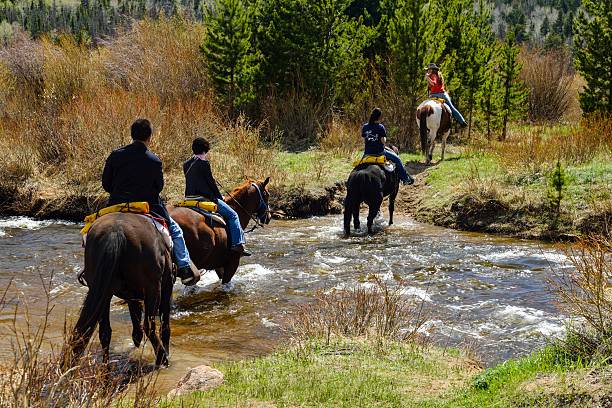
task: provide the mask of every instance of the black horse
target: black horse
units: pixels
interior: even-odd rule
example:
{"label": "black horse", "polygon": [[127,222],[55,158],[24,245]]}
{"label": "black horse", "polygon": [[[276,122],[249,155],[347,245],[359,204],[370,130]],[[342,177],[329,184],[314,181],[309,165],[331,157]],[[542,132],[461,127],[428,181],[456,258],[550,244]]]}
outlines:
{"label": "black horse", "polygon": [[359,212],[361,203],[365,202],[369,208],[367,220],[367,226],[369,235],[373,233],[372,229],[373,221],[379,211],[384,197],[389,196],[389,225],[393,224],[393,216],[395,199],[398,193],[400,180],[396,169],[391,172],[384,169],[383,166],[376,164],[363,164],[356,167],[351,173],[347,182],[347,194],[344,203],[344,227],[345,237],[350,236],[350,221],[352,215],[355,229],[360,229]]}

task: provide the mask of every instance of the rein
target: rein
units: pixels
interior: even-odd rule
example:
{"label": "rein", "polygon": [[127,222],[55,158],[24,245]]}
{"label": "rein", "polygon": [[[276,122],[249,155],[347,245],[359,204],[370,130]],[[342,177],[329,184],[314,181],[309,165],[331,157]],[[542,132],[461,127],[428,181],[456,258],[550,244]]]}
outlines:
{"label": "rein", "polygon": [[261,216],[262,217],[269,213],[269,209],[267,204],[264,199],[263,194],[259,186],[254,182],[251,183],[258,193],[260,201],[256,210],[255,209],[255,214],[246,210],[242,204],[229,193],[222,184],[215,180],[215,181],[225,194],[231,198],[238,206],[243,211],[256,223],[249,229],[244,231],[245,233],[249,233],[253,231],[259,227],[264,228],[264,224],[261,220]]}

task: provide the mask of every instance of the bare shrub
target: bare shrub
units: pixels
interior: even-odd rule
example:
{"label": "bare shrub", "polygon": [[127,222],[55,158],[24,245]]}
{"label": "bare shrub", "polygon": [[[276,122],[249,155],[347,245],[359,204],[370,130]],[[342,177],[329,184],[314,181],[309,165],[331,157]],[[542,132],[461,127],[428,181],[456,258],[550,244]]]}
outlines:
{"label": "bare shrub", "polygon": [[374,276],[369,279],[368,285],[360,285],[342,289],[334,289],[328,292],[319,291],[315,296],[315,301],[299,307],[296,313],[292,316],[290,324],[293,331],[298,337],[327,337],[331,335],[349,337],[372,337],[378,339],[386,339],[407,340],[414,339],[419,329],[425,321],[423,310],[424,301],[417,302],[405,296],[406,282],[400,279],[395,285],[390,284],[378,277]]}
{"label": "bare shrub", "polygon": [[[3,324],[7,330],[3,335],[9,337],[11,348],[9,360],[0,364],[0,405],[4,407],[106,407],[118,404],[122,406],[147,407],[155,405],[159,400],[155,393],[156,374],[145,374],[148,370],[139,364],[129,370],[119,373],[115,367],[101,363],[101,358],[92,352],[87,353],[74,367],[63,368],[62,349],[58,350],[47,336],[47,332],[53,309],[54,298],[50,295],[51,283],[47,283],[41,278],[46,296],[46,306],[40,321],[33,321],[28,309],[23,300],[9,299],[11,285],[7,286],[0,300],[0,310],[6,310],[10,304],[17,304],[13,313],[13,319]],[[126,392],[130,383],[138,398],[131,399]]]}
{"label": "bare shrub", "polygon": [[571,104],[574,90],[573,86],[574,74],[570,57],[566,51],[548,51],[523,49],[520,56],[523,67],[520,78],[529,90],[529,107],[528,112],[530,120],[535,122],[548,121],[558,121],[564,116]]}
{"label": "bare shrub", "polygon": [[16,83],[16,87],[21,95],[35,101],[38,97],[42,96],[44,89],[44,50],[41,42],[32,40],[29,37],[26,33],[20,31],[15,34],[14,40],[6,47],[0,47],[0,60],[11,74]]}
{"label": "bare shrub", "polygon": [[310,96],[304,89],[305,85],[297,85],[282,96],[272,89],[267,96],[263,97],[261,104],[261,115],[264,119],[263,124],[268,136],[279,135],[284,147],[296,151],[305,150],[314,144],[319,136],[325,133],[331,119],[331,105],[323,98]]}
{"label": "bare shrub", "polygon": [[200,23],[178,17],[168,18],[163,16],[155,20],[146,20],[136,23],[131,30],[118,37],[101,49],[99,55],[105,76],[110,84],[138,93],[155,94],[163,101],[173,99],[190,98],[199,93],[207,93],[209,88],[206,76],[206,72],[199,48],[204,36],[204,26]]}
{"label": "bare shrub", "polygon": [[612,242],[608,237],[600,236],[592,236],[577,243],[566,252],[573,269],[562,271],[556,279],[551,279],[550,283],[556,295],[563,310],[571,316],[579,318],[583,325],[575,324],[569,328],[567,338],[560,342],[568,352],[587,361],[600,358],[604,362],[610,363],[612,358],[612,289],[610,285],[612,281]]}

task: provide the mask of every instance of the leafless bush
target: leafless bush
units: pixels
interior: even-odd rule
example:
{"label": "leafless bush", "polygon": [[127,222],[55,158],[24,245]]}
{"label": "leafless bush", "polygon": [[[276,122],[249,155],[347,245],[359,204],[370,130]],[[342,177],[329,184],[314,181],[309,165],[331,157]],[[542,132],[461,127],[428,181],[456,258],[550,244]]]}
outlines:
{"label": "leafless bush", "polygon": [[349,123],[336,116],[334,116],[326,132],[319,138],[319,146],[323,152],[330,153],[341,154],[347,156],[363,148],[363,140],[360,134],[360,127],[359,123]]}
{"label": "leafless bush", "polygon": [[[155,386],[156,374],[146,374],[141,365],[137,364],[135,368],[119,373],[115,367],[101,363],[101,359],[93,352],[88,352],[74,367],[64,368],[62,356],[63,350],[55,347],[52,339],[48,339],[48,330],[55,300],[50,294],[51,284],[41,278],[46,296],[46,306],[40,321],[34,321],[27,307],[22,300],[8,299],[12,285],[8,285],[0,299],[0,309],[5,310],[12,304],[16,304],[12,320],[4,324],[3,342],[10,342],[12,352],[8,361],[0,363],[0,406],[13,408],[32,407],[106,407],[120,403],[122,406],[147,407],[155,405],[159,398],[155,396]],[[133,400],[125,393],[130,384],[138,398]]]}
{"label": "leafless bush", "polygon": [[401,280],[392,285],[376,276],[369,278],[368,285],[359,285],[344,289],[335,289],[328,292],[321,291],[316,294],[314,302],[301,306],[293,316],[290,324],[294,333],[300,338],[339,336],[350,337],[372,337],[378,339],[386,339],[407,340],[414,339],[419,329],[425,321],[423,310],[424,301],[415,301],[405,296],[406,283]]}
{"label": "leafless bush", "polygon": [[608,237],[598,236],[593,236],[579,242],[568,250],[567,255],[574,269],[562,272],[558,278],[549,280],[563,310],[571,316],[579,318],[584,324],[575,324],[571,326],[566,339],[562,342],[564,346],[571,354],[579,356],[586,360],[601,357],[603,361],[608,363],[612,362],[612,269],[611,265],[612,255],[612,242]]}
{"label": "leafless bush", "polygon": [[529,90],[529,107],[528,111],[530,120],[538,122],[545,121],[557,121],[564,116],[571,104],[574,78],[574,74],[570,58],[565,51],[553,51],[531,50],[523,49],[521,55],[521,59],[523,66],[521,73],[521,79],[526,85]]}

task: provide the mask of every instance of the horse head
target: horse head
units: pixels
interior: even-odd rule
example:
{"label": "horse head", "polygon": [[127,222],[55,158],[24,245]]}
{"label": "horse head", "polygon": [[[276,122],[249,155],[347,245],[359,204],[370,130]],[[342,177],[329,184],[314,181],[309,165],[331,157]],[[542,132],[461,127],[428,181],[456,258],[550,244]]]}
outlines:
{"label": "horse head", "polygon": [[[267,189],[270,179],[269,177],[262,181],[252,180],[247,180],[230,193],[228,199],[228,204],[234,208],[240,217],[241,221],[244,225],[251,219],[255,220],[262,224],[269,224],[271,217],[268,203],[269,199],[269,193]],[[247,222],[243,223],[242,220]]]}

